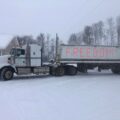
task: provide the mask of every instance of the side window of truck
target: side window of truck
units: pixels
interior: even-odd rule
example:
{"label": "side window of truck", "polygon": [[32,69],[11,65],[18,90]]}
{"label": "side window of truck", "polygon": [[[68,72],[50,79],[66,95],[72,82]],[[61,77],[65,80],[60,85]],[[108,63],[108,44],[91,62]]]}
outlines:
{"label": "side window of truck", "polygon": [[21,50],[21,55],[25,55],[25,50]]}
{"label": "side window of truck", "polygon": [[18,49],[17,52],[16,56],[25,55],[25,50],[21,49]]}

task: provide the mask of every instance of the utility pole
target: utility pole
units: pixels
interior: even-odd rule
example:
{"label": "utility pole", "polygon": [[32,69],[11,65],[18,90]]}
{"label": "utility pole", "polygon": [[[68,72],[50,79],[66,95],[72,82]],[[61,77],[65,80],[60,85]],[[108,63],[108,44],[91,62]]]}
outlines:
{"label": "utility pole", "polygon": [[57,62],[59,58],[59,54],[58,56],[59,52],[58,54],[59,46],[59,38],[57,33],[56,36],[56,60]]}

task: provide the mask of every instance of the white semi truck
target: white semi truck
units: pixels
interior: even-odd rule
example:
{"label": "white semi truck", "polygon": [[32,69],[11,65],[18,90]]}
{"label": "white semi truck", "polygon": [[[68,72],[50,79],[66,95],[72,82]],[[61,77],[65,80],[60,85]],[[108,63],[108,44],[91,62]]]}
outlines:
{"label": "white semi truck", "polygon": [[12,48],[11,51],[9,55],[5,55],[0,57],[0,71],[1,79],[4,80],[9,80],[13,78],[15,72],[18,75],[35,74],[37,74],[35,75],[50,73],[48,74],[56,76],[71,75],[76,75],[78,71],[81,72],[87,72],[88,69],[93,69],[96,67],[98,67],[99,72],[100,71],[103,69],[111,69],[113,73],[117,73],[116,74],[120,73],[120,47],[118,46],[109,47],[107,46],[85,46],[65,45],[61,45],[55,50],[57,50],[56,55],[56,59],[52,62],[47,65],[44,65],[42,59],[42,47],[36,44],[28,44],[30,45],[26,45],[21,48]]}

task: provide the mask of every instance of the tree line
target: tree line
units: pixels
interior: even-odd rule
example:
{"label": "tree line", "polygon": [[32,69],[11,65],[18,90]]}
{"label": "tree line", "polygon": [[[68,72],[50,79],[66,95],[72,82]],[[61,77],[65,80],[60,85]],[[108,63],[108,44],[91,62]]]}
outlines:
{"label": "tree line", "polygon": [[112,17],[107,19],[104,23],[104,21],[100,21],[95,23],[91,25],[88,25],[84,27],[83,31],[79,32],[80,33],[75,33],[71,34],[69,39],[68,42],[69,45],[103,45],[112,46],[116,46],[120,45],[120,17],[119,15],[116,19],[112,18]]}
{"label": "tree line", "polygon": [[42,46],[42,50],[43,56],[42,56],[44,61],[47,61],[55,58],[55,56],[56,42],[55,38],[51,38],[49,34],[40,33],[36,38],[33,38],[33,36],[25,35],[27,36],[17,36],[13,37],[9,44],[6,46],[5,50],[5,54],[9,54],[10,50],[14,47],[22,47],[23,45],[32,44],[37,44],[41,46]]}

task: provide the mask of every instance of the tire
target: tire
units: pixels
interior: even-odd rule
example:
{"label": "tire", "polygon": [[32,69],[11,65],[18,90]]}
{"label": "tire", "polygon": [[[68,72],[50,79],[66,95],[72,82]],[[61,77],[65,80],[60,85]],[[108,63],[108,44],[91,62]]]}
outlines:
{"label": "tire", "polygon": [[116,69],[111,69],[112,73],[117,74],[119,74],[120,72],[120,70]]}
{"label": "tire", "polygon": [[13,74],[14,74],[13,70],[12,70],[9,68],[4,68],[1,72],[1,79],[5,81],[10,80],[13,78]]}
{"label": "tire", "polygon": [[54,70],[55,73],[55,76],[63,76],[65,73],[64,67],[60,67],[62,66],[55,68],[55,72]]}
{"label": "tire", "polygon": [[65,74],[68,75],[72,75],[70,76],[75,75],[77,74],[77,68],[73,66],[65,66]]}

